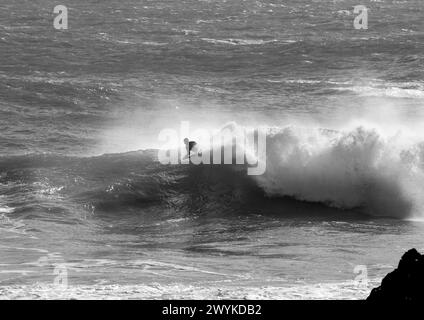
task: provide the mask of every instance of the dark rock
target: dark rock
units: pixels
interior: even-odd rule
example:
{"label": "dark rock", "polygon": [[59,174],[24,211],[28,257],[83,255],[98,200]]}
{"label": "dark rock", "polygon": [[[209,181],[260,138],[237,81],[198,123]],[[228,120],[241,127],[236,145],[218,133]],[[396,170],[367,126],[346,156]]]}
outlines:
{"label": "dark rock", "polygon": [[399,263],[398,268],[386,275],[382,281],[381,285],[378,287],[373,289],[367,299],[367,301],[377,302],[392,301],[409,301],[413,302],[424,301],[424,255],[422,255],[415,249],[409,249],[402,257]]}

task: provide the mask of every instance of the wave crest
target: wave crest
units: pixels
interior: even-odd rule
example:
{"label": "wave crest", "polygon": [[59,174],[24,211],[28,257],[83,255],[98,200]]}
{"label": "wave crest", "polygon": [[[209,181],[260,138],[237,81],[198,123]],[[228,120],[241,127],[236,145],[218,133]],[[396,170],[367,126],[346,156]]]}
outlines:
{"label": "wave crest", "polygon": [[269,134],[267,142],[267,170],[265,175],[257,178],[260,185],[269,196],[290,196],[300,200],[323,203],[342,209],[360,208],[370,214],[383,216],[406,217],[418,214],[423,207],[424,179],[422,167],[423,143],[407,143],[399,136],[386,138],[374,128],[357,127],[352,130],[344,132],[331,130],[288,127],[280,129],[275,129]]}

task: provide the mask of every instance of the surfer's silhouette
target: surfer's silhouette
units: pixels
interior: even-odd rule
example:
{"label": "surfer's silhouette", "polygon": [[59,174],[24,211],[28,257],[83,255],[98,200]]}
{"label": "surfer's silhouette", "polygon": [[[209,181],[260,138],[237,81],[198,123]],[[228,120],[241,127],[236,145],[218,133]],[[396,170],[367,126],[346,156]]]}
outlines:
{"label": "surfer's silhouette", "polygon": [[188,157],[190,160],[191,154],[192,151],[194,154],[197,154],[197,143],[194,141],[189,141],[189,139],[185,137],[184,142],[186,146],[187,154],[185,157],[186,158]]}

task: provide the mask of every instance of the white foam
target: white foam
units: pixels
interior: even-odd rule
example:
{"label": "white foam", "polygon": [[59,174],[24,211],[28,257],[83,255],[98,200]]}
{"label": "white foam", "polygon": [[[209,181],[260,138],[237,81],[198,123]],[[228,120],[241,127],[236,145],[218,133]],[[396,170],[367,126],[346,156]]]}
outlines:
{"label": "white foam", "polygon": [[4,214],[5,213],[12,213],[14,210],[14,208],[11,208],[7,206],[2,206],[4,207],[0,207],[0,213]]}
{"label": "white foam", "polygon": [[399,132],[394,136],[386,135],[373,127],[358,126],[348,130],[341,131],[290,126],[271,129],[267,141],[267,169],[265,175],[256,178],[261,187],[271,196],[290,196],[300,200],[323,203],[343,209],[362,208],[369,213],[377,215],[394,216],[403,218],[412,216],[421,218],[424,207],[424,143],[419,139],[412,139]]}
{"label": "white foam", "polygon": [[241,45],[259,45],[276,42],[278,40],[266,40],[258,39],[260,40],[252,39],[220,39],[202,38],[202,40],[210,43],[217,44]]}
{"label": "white foam", "polygon": [[0,299],[199,299],[203,300],[216,299],[249,299],[260,300],[267,299],[271,300],[316,299],[364,299],[369,295],[372,285],[377,285],[380,280],[376,279],[371,281],[369,286],[360,286],[354,281],[311,284],[298,284],[284,286],[260,285],[256,286],[248,285],[238,285],[231,283],[208,283],[192,285],[179,283],[167,284],[156,283],[135,285],[101,285],[97,284],[91,285],[78,285],[65,288],[51,284],[39,284],[31,285],[0,287]]}
{"label": "white foam", "polygon": [[424,99],[424,90],[420,89],[410,88],[405,88],[393,86],[385,87],[361,86],[352,86],[350,87],[344,87],[334,88],[337,90],[348,90],[357,93],[362,96],[375,97],[380,97],[401,98],[407,98]]}

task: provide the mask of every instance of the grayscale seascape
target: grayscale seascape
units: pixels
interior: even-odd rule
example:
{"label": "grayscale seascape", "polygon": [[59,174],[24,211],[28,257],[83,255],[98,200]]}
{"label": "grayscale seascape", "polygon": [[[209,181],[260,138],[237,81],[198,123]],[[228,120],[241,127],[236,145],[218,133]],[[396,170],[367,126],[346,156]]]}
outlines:
{"label": "grayscale seascape", "polygon": [[[397,264],[401,255],[410,248],[424,249],[424,25],[424,1],[278,0],[110,0],[104,1],[2,0],[0,4],[0,299],[364,299]],[[260,175],[246,175],[246,166],[234,164],[162,164],[157,153],[166,144],[157,137],[165,128],[176,130],[178,143],[182,144],[181,123],[189,123],[191,132],[200,129],[212,131],[227,126],[233,129],[258,128],[266,129],[266,171]],[[54,29],[54,7],[60,3],[68,8],[68,30]],[[368,29],[356,29],[354,6],[365,5],[368,9]]]}

